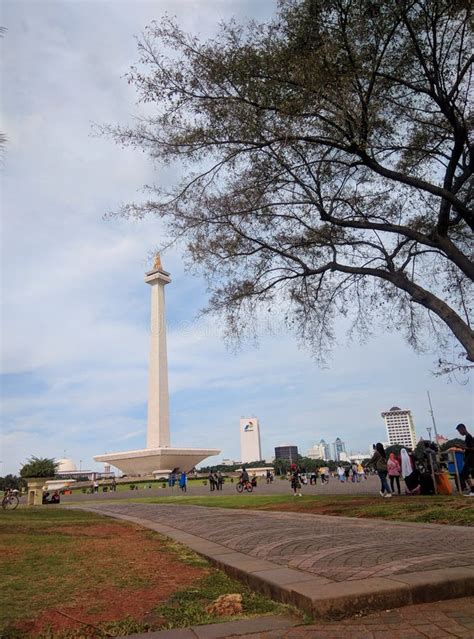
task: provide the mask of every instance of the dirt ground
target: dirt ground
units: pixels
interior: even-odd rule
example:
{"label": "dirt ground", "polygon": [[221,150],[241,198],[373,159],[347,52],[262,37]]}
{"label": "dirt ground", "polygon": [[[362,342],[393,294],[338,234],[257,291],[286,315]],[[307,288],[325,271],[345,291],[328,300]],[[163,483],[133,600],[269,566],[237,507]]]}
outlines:
{"label": "dirt ground", "polygon": [[[70,575],[70,596],[65,596],[61,605],[49,605],[47,599],[41,607],[41,593],[35,603],[38,612],[33,616],[16,623],[14,627],[29,637],[38,637],[40,633],[49,629],[56,631],[88,628],[85,624],[95,626],[103,622],[119,620],[131,616],[136,620],[149,621],[154,628],[159,628],[162,621],[151,614],[152,609],[171,595],[206,574],[206,568],[192,566],[180,561],[168,551],[160,539],[137,527],[120,525],[113,522],[78,528],[74,526],[62,526],[55,528],[55,534],[68,535],[74,537],[74,549],[83,560],[76,573]],[[61,576],[61,588],[67,586]]]}

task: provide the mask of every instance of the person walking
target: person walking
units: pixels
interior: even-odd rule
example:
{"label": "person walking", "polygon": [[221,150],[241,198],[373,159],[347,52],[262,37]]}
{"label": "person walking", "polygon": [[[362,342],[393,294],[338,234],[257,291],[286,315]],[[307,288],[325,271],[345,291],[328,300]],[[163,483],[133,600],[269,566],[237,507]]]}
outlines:
{"label": "person walking", "polygon": [[393,451],[389,456],[387,463],[387,467],[388,475],[390,482],[390,487],[393,494],[394,492],[394,482],[397,486],[398,495],[402,494],[401,493],[400,484],[400,477],[401,469],[400,464],[397,459]]}
{"label": "person walking", "polygon": [[182,492],[187,492],[187,476],[185,471],[182,471],[180,475],[179,482],[179,486]]}
{"label": "person walking", "polygon": [[387,458],[385,450],[382,443],[378,442],[375,446],[374,454],[368,464],[374,466],[381,483],[380,495],[383,497],[393,497],[387,482]]}
{"label": "person walking", "polygon": [[211,470],[208,475],[208,478],[210,490],[211,492],[215,490],[215,482],[214,475]]}
{"label": "person walking", "polygon": [[343,467],[342,466],[338,466],[337,469],[337,474],[341,483],[344,483],[345,481],[345,471]]}
{"label": "person walking", "polygon": [[474,437],[468,432],[467,427],[461,423],[456,426],[456,430],[465,438],[465,442],[463,446],[464,450],[464,465],[460,475],[460,479],[468,484],[470,491],[466,496],[470,497],[474,497]]}
{"label": "person walking", "polygon": [[292,464],[290,470],[291,476],[290,474],[291,487],[293,490],[293,496],[302,496],[301,490],[301,486],[299,472],[298,468],[296,464]]}
{"label": "person walking", "polygon": [[353,464],[352,465],[352,482],[354,483],[359,481],[358,476],[357,468],[357,464],[355,463]]}
{"label": "person walking", "polygon": [[329,481],[329,471],[328,467],[321,467],[319,470],[319,472],[321,480],[321,484],[327,484]]}

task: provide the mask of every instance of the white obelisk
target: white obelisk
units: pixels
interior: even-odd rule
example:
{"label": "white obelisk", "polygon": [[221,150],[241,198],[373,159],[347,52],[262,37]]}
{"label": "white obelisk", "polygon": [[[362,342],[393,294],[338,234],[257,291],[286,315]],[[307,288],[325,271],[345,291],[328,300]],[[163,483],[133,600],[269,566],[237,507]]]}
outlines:
{"label": "white obelisk", "polygon": [[151,286],[151,334],[149,372],[147,435],[146,448],[135,450],[103,454],[94,456],[94,461],[113,465],[125,474],[132,476],[166,476],[173,470],[183,470],[188,471],[195,467],[205,458],[220,454],[220,449],[181,447],[170,447],[169,405],[168,376],[164,285],[171,282],[170,274],[164,270],[159,256],[155,260],[152,270],[145,275],[145,282]]}
{"label": "white obelisk", "polygon": [[157,256],[152,271],[146,273],[145,280],[151,287],[151,334],[149,368],[148,408],[147,429],[147,449],[153,449],[170,446],[169,409],[168,374],[166,330],[165,299],[164,286],[171,282],[170,274],[163,270],[159,256]]}

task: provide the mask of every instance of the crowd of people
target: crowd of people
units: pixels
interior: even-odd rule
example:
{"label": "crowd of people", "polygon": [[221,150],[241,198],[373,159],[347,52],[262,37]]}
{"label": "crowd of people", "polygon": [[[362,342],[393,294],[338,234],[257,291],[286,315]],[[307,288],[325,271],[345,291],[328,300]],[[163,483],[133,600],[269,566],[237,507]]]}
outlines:
{"label": "crowd of people", "polygon": [[[405,494],[409,495],[438,493],[443,494],[448,494],[452,492],[446,469],[440,462],[438,446],[434,442],[424,441],[421,456],[416,457],[412,451],[402,447],[398,456],[392,452],[388,457],[382,443],[374,444],[374,453],[369,463],[375,468],[380,480],[380,496],[388,498],[392,497],[396,489],[399,496],[401,492],[400,478],[403,478],[405,485]],[[463,465],[459,477],[461,491],[469,489],[466,496],[474,497],[474,439],[470,434],[464,424],[458,424],[456,428],[459,434],[466,438],[462,447],[464,451]],[[391,481],[389,487],[387,478]],[[457,484],[458,477],[456,475],[455,479]]]}
{"label": "crowd of people", "polygon": [[224,478],[221,471],[212,472],[210,471],[208,477],[210,492],[222,490],[224,482]]}
{"label": "crowd of people", "polygon": [[[346,466],[339,464],[335,472],[330,473],[328,468],[322,467],[311,472],[309,481],[310,485],[316,485],[318,476],[321,478],[321,483],[327,483],[329,476],[337,477],[338,481],[358,483],[367,479],[369,473],[374,472],[378,475],[380,482],[380,495],[385,498],[391,498],[393,494],[402,495],[402,479],[404,483],[404,493],[408,495],[429,494],[451,494],[452,490],[446,468],[440,463],[438,446],[432,442],[425,441],[420,455],[416,456],[413,451],[402,447],[399,453],[390,452],[388,455],[382,443],[373,444],[373,456],[365,464],[355,463]],[[459,474],[460,490],[467,491],[466,496],[474,497],[474,439],[464,424],[458,424],[456,431],[466,439],[463,445],[464,455],[462,469]],[[296,464],[292,464],[289,473],[291,488],[295,496],[302,496],[301,487],[307,482],[306,473],[302,473]]]}

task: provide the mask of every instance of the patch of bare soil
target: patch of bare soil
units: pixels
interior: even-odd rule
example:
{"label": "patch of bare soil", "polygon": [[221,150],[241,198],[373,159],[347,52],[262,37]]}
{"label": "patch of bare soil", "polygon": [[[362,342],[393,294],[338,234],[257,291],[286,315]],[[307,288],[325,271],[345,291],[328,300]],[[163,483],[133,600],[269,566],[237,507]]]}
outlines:
{"label": "patch of bare soil", "polygon": [[[154,619],[153,628],[160,628],[160,619],[150,614],[154,607],[178,590],[182,589],[207,573],[207,569],[184,564],[164,548],[159,538],[153,538],[144,530],[138,527],[112,524],[96,524],[85,527],[64,526],[55,528],[54,532],[73,536],[81,565],[77,567],[82,575],[90,573],[90,579],[80,584],[73,573],[67,580],[61,579],[60,587],[64,592],[64,599],[61,605],[49,605],[45,600],[44,607],[34,618],[26,619],[14,626],[33,639],[48,628],[55,632],[74,629],[86,629],[88,624],[95,626],[103,622],[118,621],[129,616],[138,621]],[[121,584],[123,577],[130,585]],[[133,585],[134,578],[139,584]]]}

